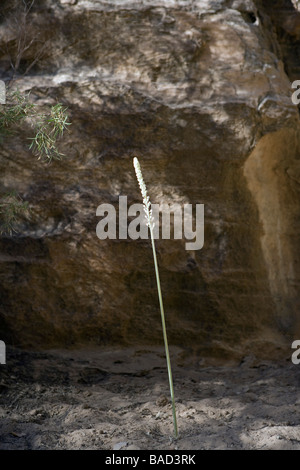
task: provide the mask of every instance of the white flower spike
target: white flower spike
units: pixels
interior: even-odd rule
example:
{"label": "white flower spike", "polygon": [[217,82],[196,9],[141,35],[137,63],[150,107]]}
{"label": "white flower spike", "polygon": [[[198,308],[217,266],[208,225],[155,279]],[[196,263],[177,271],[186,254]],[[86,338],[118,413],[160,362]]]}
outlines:
{"label": "white flower spike", "polygon": [[154,228],[154,222],[152,212],[150,199],[148,195],[147,196],[147,191],[146,186],[144,182],[140,166],[138,159],[134,156],[133,163],[135,169],[136,175],[141,192],[143,200],[144,209],[147,222],[147,226],[151,229],[150,230]]}

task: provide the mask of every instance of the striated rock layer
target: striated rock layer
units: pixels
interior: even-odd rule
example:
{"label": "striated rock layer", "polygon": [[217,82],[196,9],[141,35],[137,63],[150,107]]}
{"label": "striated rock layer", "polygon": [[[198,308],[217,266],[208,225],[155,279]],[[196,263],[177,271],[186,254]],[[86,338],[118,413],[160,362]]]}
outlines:
{"label": "striated rock layer", "polygon": [[[185,240],[157,240],[157,249],[170,343],[186,347],[205,355],[229,358],[251,353],[271,357],[281,348],[280,354],[290,355],[290,343],[300,332],[297,320],[300,272],[299,238],[300,130],[298,109],[291,101],[292,92],[286,50],[282,49],[283,34],[287,45],[291,33],[286,30],[281,34],[268,6],[250,1],[167,1],[99,1],[47,1],[34,4],[27,17],[28,37],[35,39],[19,59],[13,87],[31,91],[31,98],[42,107],[59,101],[68,106],[72,126],[61,144],[66,159],[46,165],[38,162],[26,149],[30,126],[4,142],[0,158],[2,190],[14,188],[32,205],[32,216],[19,226],[19,234],[0,239],[1,306],[0,311],[1,338],[14,344],[27,347],[47,347],[88,345],[159,344],[162,337],[151,246],[148,240],[99,240],[96,235],[96,207],[102,203],[114,204],[118,213],[119,196],[128,196],[128,204],[142,202],[132,165],[132,156],[139,157],[152,203],[205,204],[205,240],[203,249],[193,252],[185,250]],[[12,26],[10,5],[6,1],[0,33],[2,80],[11,77],[11,62],[16,63],[18,30]]]}

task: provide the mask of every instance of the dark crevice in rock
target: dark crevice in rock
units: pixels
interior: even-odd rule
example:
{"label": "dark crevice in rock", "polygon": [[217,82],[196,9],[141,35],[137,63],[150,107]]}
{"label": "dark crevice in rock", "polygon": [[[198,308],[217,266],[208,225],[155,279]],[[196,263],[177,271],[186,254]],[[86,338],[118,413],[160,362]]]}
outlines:
{"label": "dark crevice in rock", "polygon": [[252,24],[256,23],[257,19],[256,14],[254,12],[242,11],[241,12],[241,13],[244,19],[247,23],[251,23]]}

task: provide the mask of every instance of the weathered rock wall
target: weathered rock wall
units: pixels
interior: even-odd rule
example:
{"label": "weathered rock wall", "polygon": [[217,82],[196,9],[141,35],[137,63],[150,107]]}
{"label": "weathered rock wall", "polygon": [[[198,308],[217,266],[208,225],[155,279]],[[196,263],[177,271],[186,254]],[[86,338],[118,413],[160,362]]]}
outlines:
{"label": "weathered rock wall", "polygon": [[[298,108],[291,101],[291,83],[276,26],[267,9],[251,1],[83,1],[47,1],[35,5],[29,14],[32,35],[48,45],[37,60],[40,43],[35,41],[24,53],[13,85],[23,90],[32,90],[31,97],[42,106],[59,100],[68,106],[72,125],[61,146],[67,158],[47,166],[36,161],[23,144],[30,129],[5,142],[0,158],[2,188],[16,188],[32,205],[32,218],[20,225],[20,235],[0,240],[1,315],[3,339],[22,346],[45,347],[87,344],[147,344],[161,342],[161,329],[151,247],[148,241],[118,240],[99,240],[96,236],[96,207],[102,203],[113,203],[117,209],[119,195],[128,196],[128,204],[141,201],[132,165],[132,156],[139,156],[152,202],[205,203],[205,242],[202,250],[191,252],[185,250],[185,240],[157,240],[157,247],[170,343],[189,347],[204,354],[225,357],[253,353],[268,356],[281,346],[287,354],[291,339],[297,334],[297,314],[299,303],[299,126]],[[13,27],[9,27],[8,9],[0,29],[2,78],[9,76],[11,59],[16,55]]]}

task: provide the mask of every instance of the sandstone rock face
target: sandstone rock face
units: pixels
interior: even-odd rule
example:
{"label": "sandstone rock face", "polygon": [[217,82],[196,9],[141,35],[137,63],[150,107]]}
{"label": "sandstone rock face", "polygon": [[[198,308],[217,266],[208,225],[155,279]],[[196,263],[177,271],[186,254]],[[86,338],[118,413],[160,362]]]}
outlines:
{"label": "sandstone rock face", "polygon": [[[250,1],[175,1],[167,0],[143,1],[54,1],[46,0],[33,7],[29,14],[31,34],[48,45],[38,58],[40,43],[36,40],[24,53],[13,85],[22,90],[31,90],[32,99],[42,107],[60,101],[68,106],[72,126],[61,144],[66,159],[46,165],[37,162],[25,146],[30,128],[5,141],[0,158],[2,189],[15,188],[31,205],[33,215],[19,226],[19,235],[1,238],[1,307],[2,339],[21,346],[46,347],[88,345],[157,344],[162,342],[160,318],[150,240],[99,240],[96,235],[96,207],[103,203],[113,204],[118,212],[119,196],[128,196],[128,204],[139,203],[141,199],[132,164],[132,157],[138,155],[152,203],[205,204],[205,241],[202,250],[185,251],[185,240],[157,240],[157,249],[170,343],[186,347],[205,355],[231,358],[252,352],[269,358],[279,346],[289,356],[291,341],[298,333],[297,314],[299,303],[300,259],[299,250],[300,129],[298,108],[291,101],[292,90],[277,28],[266,6]],[[9,77],[11,60],[16,56],[14,29],[9,27],[9,7],[0,30],[2,78]]]}

